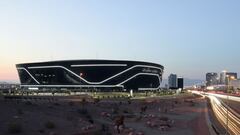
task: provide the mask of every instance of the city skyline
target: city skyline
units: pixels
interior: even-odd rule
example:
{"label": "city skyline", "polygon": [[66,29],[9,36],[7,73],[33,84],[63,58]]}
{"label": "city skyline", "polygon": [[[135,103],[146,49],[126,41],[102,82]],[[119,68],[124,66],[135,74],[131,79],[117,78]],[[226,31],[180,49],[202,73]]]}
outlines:
{"label": "city skyline", "polygon": [[137,60],[158,63],[165,67],[164,78],[166,79],[170,73],[175,73],[185,78],[200,79],[204,80],[206,72],[215,72],[219,73],[224,69],[234,72],[240,73],[240,63],[236,62],[239,55],[238,50],[240,49],[239,42],[240,28],[239,1],[193,1],[179,1],[174,1],[81,1],[16,1],[0,1],[0,38],[1,50],[0,57],[1,61],[0,68],[0,80],[18,81],[18,76],[15,64],[21,63],[57,60],[90,59]]}

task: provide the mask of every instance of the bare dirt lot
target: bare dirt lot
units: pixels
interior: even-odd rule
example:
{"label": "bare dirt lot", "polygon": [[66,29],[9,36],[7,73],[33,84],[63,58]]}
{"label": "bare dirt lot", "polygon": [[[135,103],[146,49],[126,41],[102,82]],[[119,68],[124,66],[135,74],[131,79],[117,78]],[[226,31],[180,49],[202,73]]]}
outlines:
{"label": "bare dirt lot", "polygon": [[85,96],[51,97],[38,97],[24,98],[20,100],[16,99],[4,99],[0,100],[1,113],[0,118],[0,135],[8,135],[12,134],[27,135],[114,135],[118,134],[123,135],[157,135],[161,134],[172,135],[208,135],[209,133],[205,118],[206,108],[204,99],[191,95],[185,95],[181,96],[164,98],[158,98],[136,99],[132,100],[128,99],[103,99],[99,100],[83,97]]}

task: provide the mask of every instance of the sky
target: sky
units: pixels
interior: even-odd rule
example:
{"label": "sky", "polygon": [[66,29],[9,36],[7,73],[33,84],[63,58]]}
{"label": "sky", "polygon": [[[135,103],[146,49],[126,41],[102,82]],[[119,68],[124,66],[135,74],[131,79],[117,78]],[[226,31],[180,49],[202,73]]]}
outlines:
{"label": "sky", "polygon": [[175,73],[186,78],[201,79],[205,79],[205,72],[220,72],[224,69],[235,72],[240,72],[240,13],[240,0],[67,0],[40,0],[36,1],[30,0],[0,0],[0,80],[19,81],[18,75],[14,64],[21,63],[57,60],[88,59],[116,59],[149,61],[165,66],[164,79],[171,73]]}

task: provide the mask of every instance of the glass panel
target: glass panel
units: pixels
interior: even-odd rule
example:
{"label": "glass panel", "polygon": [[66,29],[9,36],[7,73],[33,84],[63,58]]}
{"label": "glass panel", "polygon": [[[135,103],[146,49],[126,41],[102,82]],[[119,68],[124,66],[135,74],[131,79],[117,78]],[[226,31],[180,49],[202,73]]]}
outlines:
{"label": "glass panel", "polygon": [[107,66],[100,67],[102,66],[97,66],[95,67],[72,67],[72,70],[79,75],[88,81],[93,82],[100,82],[119,73],[125,70],[126,69],[128,68],[126,67],[118,66],[120,67],[114,66],[109,66],[105,67]]}
{"label": "glass panel", "polygon": [[38,83],[26,72],[26,71],[22,69],[18,69],[18,73],[20,78],[20,81],[22,85],[34,85]]}
{"label": "glass panel", "polygon": [[64,69],[60,68],[48,68],[44,69],[30,69],[30,70],[33,74],[33,75],[41,84],[46,85],[77,85],[84,84],[84,83],[81,79],[69,72]]}
{"label": "glass panel", "polygon": [[158,78],[157,76],[149,75],[140,75],[130,80],[124,84],[124,86],[126,89],[130,89],[129,88],[137,90],[139,88],[156,88],[158,87],[160,83]]}

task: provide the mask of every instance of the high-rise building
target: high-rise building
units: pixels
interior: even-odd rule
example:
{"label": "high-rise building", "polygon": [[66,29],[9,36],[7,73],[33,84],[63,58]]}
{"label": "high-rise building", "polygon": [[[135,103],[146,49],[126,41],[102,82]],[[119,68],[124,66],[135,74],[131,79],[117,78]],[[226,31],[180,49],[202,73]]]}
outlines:
{"label": "high-rise building", "polygon": [[184,87],[184,79],[182,77],[178,77],[177,81],[178,79],[177,83],[178,85],[178,89],[183,89]]}
{"label": "high-rise building", "polygon": [[237,79],[238,75],[237,77],[237,73],[233,72],[229,72],[223,71],[220,75],[220,84],[228,84],[228,80],[233,80]]}
{"label": "high-rise building", "polygon": [[228,76],[233,78],[236,79],[237,79],[238,75],[237,77],[237,73],[231,72],[227,72],[226,75],[227,78]]}
{"label": "high-rise building", "polygon": [[211,72],[212,73],[207,73],[206,76],[206,86],[211,86],[219,84],[218,83],[218,74],[217,73]]}
{"label": "high-rise building", "polygon": [[168,78],[168,84],[170,89],[177,89],[178,87],[178,83],[177,85],[178,80],[177,79],[177,75],[175,74],[170,74]]}
{"label": "high-rise building", "polygon": [[229,84],[229,81],[234,80],[238,79],[237,78],[237,73],[231,72],[227,72],[226,75],[226,80],[225,78],[226,82],[225,80],[226,83],[224,84]]}
{"label": "high-rise building", "polygon": [[220,78],[219,83],[221,84],[225,84],[226,82],[226,71],[224,71],[220,73]]}

